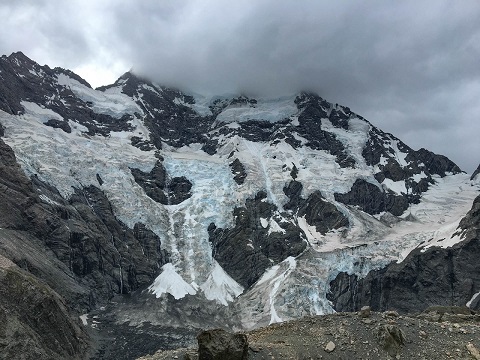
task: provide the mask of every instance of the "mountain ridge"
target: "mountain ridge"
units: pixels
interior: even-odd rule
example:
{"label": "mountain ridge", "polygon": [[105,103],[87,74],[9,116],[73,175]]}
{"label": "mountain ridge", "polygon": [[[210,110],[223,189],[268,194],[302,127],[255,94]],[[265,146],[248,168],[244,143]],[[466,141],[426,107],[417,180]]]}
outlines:
{"label": "mountain ridge", "polygon": [[[182,318],[186,327],[221,323],[221,318],[208,316],[217,311],[231,327],[252,328],[302,316],[334,312],[334,304],[326,298],[332,280],[342,272],[362,278],[396,260],[404,260],[415,247],[460,243],[466,239],[456,229],[477,195],[480,184],[445,157],[423,149],[415,151],[394,136],[384,132],[346,107],[328,102],[316,94],[304,93],[278,99],[253,99],[244,95],[206,99],[152,83],[127,72],[111,85],[95,89],[69,70],[38,65],[21,53],[0,57],[0,147],[4,169],[1,180],[6,190],[1,197],[10,208],[2,208],[0,227],[8,232],[27,231],[27,239],[51,257],[55,275],[38,260],[11,250],[7,236],[1,237],[3,255],[45,279],[76,313],[91,312],[119,297],[119,305],[97,316],[117,318],[117,322],[141,325],[147,318],[152,326],[161,326],[165,312],[174,324]],[[474,283],[461,291],[458,301],[466,303],[479,287]]]}

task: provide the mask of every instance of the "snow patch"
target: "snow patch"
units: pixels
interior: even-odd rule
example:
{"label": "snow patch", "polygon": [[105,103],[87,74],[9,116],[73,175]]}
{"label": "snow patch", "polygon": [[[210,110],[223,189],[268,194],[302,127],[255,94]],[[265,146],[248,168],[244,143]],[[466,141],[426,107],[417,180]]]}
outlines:
{"label": "snow patch", "polygon": [[39,197],[42,200],[52,205],[60,205],[59,203],[51,199],[45,195],[44,194],[40,194]]}
{"label": "snow patch", "polygon": [[20,104],[25,110],[25,114],[31,115],[37,121],[42,123],[50,119],[63,120],[62,116],[52,110],[46,108],[35,103],[30,102],[26,101],[21,101]]}
{"label": "snow patch", "polygon": [[270,311],[271,317],[269,325],[275,323],[284,321],[279,316],[275,308],[275,299],[279,290],[279,289],[282,284],[296,268],[296,262],[295,258],[290,256],[281,263],[284,264],[288,264],[287,268],[282,272],[272,279],[273,285],[271,289],[270,296],[269,295]]}
{"label": "snow patch", "polygon": [[289,118],[298,112],[297,106],[294,102],[295,97],[283,97],[285,98],[271,99],[258,99],[256,104],[237,104],[231,105],[225,109],[218,115],[217,120],[219,122],[225,123],[236,122],[243,122],[251,120],[274,122],[280,121]]}
{"label": "snow patch", "polygon": [[81,320],[83,325],[86,326],[88,326],[88,314],[83,314],[79,316],[80,320]]}
{"label": "snow patch", "polygon": [[[341,249],[347,247],[357,245],[354,243],[348,243],[353,237],[357,243],[360,239],[356,238],[355,233],[350,234],[350,238],[346,238],[344,235],[343,229],[339,229],[331,230],[324,235],[318,232],[315,226],[309,225],[304,217],[298,217],[297,220],[298,225],[305,235],[310,246],[317,252],[329,252]],[[365,240],[363,238],[363,243]],[[353,222],[352,220],[349,221]]]}
{"label": "snow patch", "polygon": [[267,228],[269,224],[268,220],[264,218],[260,218],[260,221],[263,228]]}
{"label": "snow patch", "polygon": [[309,243],[312,244],[317,242],[323,239],[324,236],[321,233],[317,232],[316,227],[308,224],[305,217],[298,217],[297,220],[298,225],[302,231],[303,231],[306,236]]}
{"label": "snow patch", "polygon": [[416,174],[413,175],[412,178],[414,181],[418,183],[422,179],[427,177],[425,173],[422,170],[420,173]]}
{"label": "snow patch", "polygon": [[122,87],[114,87],[106,89],[104,92],[92,89],[86,86],[64,74],[59,74],[57,77],[59,86],[60,85],[67,87],[77,96],[83,101],[92,103],[92,110],[97,113],[109,115],[116,118],[120,118],[126,114],[134,114],[135,112],[144,113],[133,100],[133,99],[122,93]]}
{"label": "snow patch", "polygon": [[269,226],[270,226],[268,231],[268,235],[270,235],[272,233],[277,232],[285,234],[286,232],[286,230],[280,227],[280,225],[274,220],[276,219],[270,219]]}
{"label": "snow patch", "polygon": [[209,300],[214,300],[218,302],[223,305],[227,306],[228,302],[232,302],[234,298],[239,296],[244,290],[237,282],[230,277],[216,261],[214,261],[214,267],[212,271],[208,277],[205,283],[200,286],[205,296]]}
{"label": "snow patch", "polygon": [[406,186],[405,181],[401,180],[402,181],[394,181],[388,178],[386,178],[382,181],[381,185],[386,188],[391,190],[397,194],[407,194],[408,192]]}
{"label": "snow patch", "polygon": [[470,308],[471,304],[472,304],[472,302],[476,300],[476,298],[480,296],[480,291],[476,293],[475,293],[472,297],[466,304],[466,306]]}
{"label": "snow patch", "polygon": [[162,272],[154,281],[152,285],[147,288],[151,293],[155,294],[158,299],[162,294],[167,293],[171,294],[175,299],[179,299],[184,297],[189,294],[190,295],[195,295],[196,292],[192,285],[188,284],[176,271],[174,266],[170,263],[166,263],[162,268]]}

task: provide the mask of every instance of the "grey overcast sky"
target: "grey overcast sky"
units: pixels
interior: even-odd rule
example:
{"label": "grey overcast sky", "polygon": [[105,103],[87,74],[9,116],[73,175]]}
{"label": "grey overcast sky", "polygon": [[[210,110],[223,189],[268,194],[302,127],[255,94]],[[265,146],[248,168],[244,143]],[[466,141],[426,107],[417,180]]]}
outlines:
{"label": "grey overcast sky", "polygon": [[328,101],[348,106],[380,128],[397,136],[414,149],[422,147],[447,156],[470,174],[480,162],[480,0],[402,0],[335,1],[327,0],[195,0],[0,0],[0,16],[2,27],[0,38],[0,53],[6,55],[19,50],[37,62],[72,69],[95,87],[111,83],[123,73],[131,69],[160,83],[206,94],[241,92],[262,96],[274,96],[293,93],[303,89],[316,91]]}

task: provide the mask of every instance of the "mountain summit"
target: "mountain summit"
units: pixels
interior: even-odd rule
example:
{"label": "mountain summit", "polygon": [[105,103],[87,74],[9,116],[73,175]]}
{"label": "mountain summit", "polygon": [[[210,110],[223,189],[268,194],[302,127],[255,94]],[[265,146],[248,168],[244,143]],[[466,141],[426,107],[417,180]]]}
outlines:
{"label": "mountain summit", "polygon": [[[337,307],[354,310],[360,305],[343,279],[353,275],[356,284],[373,270],[383,272],[393,263],[418,258],[437,248],[458,249],[477,238],[469,230],[479,222],[463,220],[480,189],[478,178],[463,173],[450,159],[424,149],[414,150],[394,136],[379,129],[347,107],[328,102],[316,94],[305,92],[279,99],[253,98],[243,95],[206,98],[156,84],[128,72],[111,85],[93,90],[87,82],[68,70],[39,65],[21,53],[0,57],[0,145],[1,163],[0,254],[44,282],[64,299],[71,312],[81,314],[86,328],[98,325],[88,320],[88,313],[115,320],[107,323],[125,333],[140,334],[135,326],[164,326],[167,320],[172,327],[188,329],[215,326],[249,329],[307,315],[333,313]],[[470,286],[446,282],[455,289],[455,298],[439,292],[436,301],[445,305],[473,304],[480,290],[479,268],[473,265],[463,270],[471,279]],[[406,311],[430,305],[419,302],[417,297],[401,309]],[[436,290],[434,282],[425,285],[433,294]],[[453,269],[444,276],[461,276]],[[404,290],[404,297],[417,296]],[[392,303],[378,302],[378,308]]]}

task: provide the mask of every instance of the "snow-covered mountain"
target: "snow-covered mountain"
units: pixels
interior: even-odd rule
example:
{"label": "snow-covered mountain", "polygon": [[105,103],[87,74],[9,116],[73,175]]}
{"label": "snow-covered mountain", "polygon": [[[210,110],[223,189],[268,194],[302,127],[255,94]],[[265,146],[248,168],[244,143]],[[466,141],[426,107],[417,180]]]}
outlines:
{"label": "snow-covered mountain", "polygon": [[[0,254],[45,281],[65,299],[69,308],[83,314],[97,309],[119,294],[130,294],[129,301],[116,306],[117,322],[163,324],[166,318],[180,326],[209,326],[225,324],[238,328],[251,328],[307,315],[331,313],[338,304],[336,295],[330,295],[330,283],[340,275],[361,278],[392,263],[404,262],[413,251],[420,254],[433,248],[449,248],[466,240],[466,231],[458,227],[480,191],[480,175],[468,176],[450,160],[425,149],[415,151],[391,134],[385,133],[346,107],[331,103],[312,93],[302,93],[278,99],[251,98],[244,95],[208,98],[171,89],[127,73],[111,85],[93,90],[88,83],[70,71],[39,65],[21,53],[0,57],[0,141],[2,152],[2,186],[4,190],[0,221]],[[480,293],[479,275],[456,295],[455,305],[464,305]],[[352,289],[340,285],[342,297]],[[89,325],[87,314],[82,319]]]}

